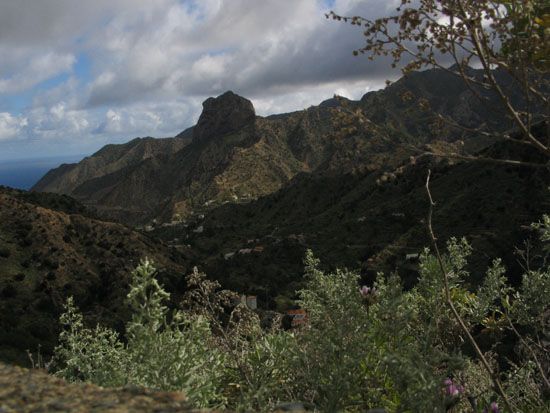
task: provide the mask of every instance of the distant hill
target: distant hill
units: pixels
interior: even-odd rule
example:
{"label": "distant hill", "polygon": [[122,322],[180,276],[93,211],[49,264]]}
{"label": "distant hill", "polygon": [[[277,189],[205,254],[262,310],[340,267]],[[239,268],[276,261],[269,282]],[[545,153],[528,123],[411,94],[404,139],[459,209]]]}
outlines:
{"label": "distant hill", "polygon": [[62,156],[16,159],[8,159],[0,160],[0,185],[2,185],[25,190],[29,190],[33,186],[50,170],[59,166],[64,163],[77,161],[83,158],[85,155],[66,155]]}
{"label": "distant hill", "polygon": [[[271,194],[282,188],[300,173],[329,174],[359,173],[392,170],[425,144],[447,145],[459,142],[467,147],[481,148],[488,143],[457,129],[435,124],[427,108],[443,113],[468,126],[477,126],[486,121],[504,130],[510,126],[486,105],[481,104],[459,78],[441,69],[410,74],[383,90],[368,93],[359,102],[337,97],[302,111],[266,117],[257,117],[250,101],[231,92],[206,100],[197,125],[170,139],[138,139],[123,145],[109,145],[77,164],[65,165],[51,171],[34,186],[33,190],[67,194],[97,209],[99,216],[133,224],[145,224],[155,219],[166,222],[176,217],[187,217],[206,207],[228,202],[240,202]],[[368,128],[370,121],[376,123],[381,129]],[[472,69],[473,75],[482,75]]]}
{"label": "distant hill", "polygon": [[34,185],[33,190],[40,192],[53,192],[66,193],[72,191],[81,184],[91,179],[97,178],[150,158],[170,154],[176,152],[189,142],[188,134],[183,133],[174,138],[158,139],[150,138],[137,138],[127,143],[116,145],[112,144],[107,145],[91,156],[85,158],[78,163],[66,164],[50,171],[38,182]]}
{"label": "distant hill", "polygon": [[0,360],[24,363],[26,359],[25,348],[35,352],[40,344],[45,355],[50,354],[58,336],[58,316],[67,297],[72,296],[91,320],[102,320],[112,326],[120,327],[125,319],[126,310],[124,303],[131,272],[140,260],[146,256],[157,262],[162,271],[160,278],[172,291],[181,290],[182,278],[186,271],[185,260],[181,255],[162,244],[119,224],[102,222],[92,218],[89,211],[82,205],[67,196],[49,194],[27,193],[0,186]]}
{"label": "distant hill", "polygon": [[[475,285],[480,281],[494,258],[502,258],[512,282],[518,282],[524,263],[513,251],[526,248],[525,240],[530,243],[532,266],[537,259],[537,235],[529,227],[550,210],[550,171],[543,168],[518,167],[478,162],[453,162],[424,157],[413,163],[407,163],[383,175],[373,172],[332,174],[300,174],[279,191],[249,203],[240,205],[228,204],[209,211],[204,218],[181,225],[157,228],[152,234],[169,242],[188,245],[205,272],[229,288],[258,295],[261,304],[277,308],[289,304],[281,298],[295,296],[295,291],[302,286],[303,259],[306,248],[312,249],[325,266],[359,269],[365,282],[371,283],[379,270],[387,274],[396,269],[408,288],[414,284],[418,276],[418,254],[431,244],[425,226],[429,206],[425,185],[428,169],[432,169],[431,188],[436,204],[433,225],[442,248],[450,237],[466,237],[474,248],[469,267],[472,271],[471,283]],[[526,161],[543,162],[538,152],[498,142],[482,152],[487,156],[515,157]]]}

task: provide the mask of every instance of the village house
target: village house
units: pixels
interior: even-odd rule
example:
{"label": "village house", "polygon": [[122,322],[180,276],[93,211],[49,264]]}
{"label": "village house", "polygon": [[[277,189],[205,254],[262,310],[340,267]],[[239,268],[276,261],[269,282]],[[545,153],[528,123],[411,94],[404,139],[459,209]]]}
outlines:
{"label": "village house", "polygon": [[252,310],[256,310],[257,308],[257,296],[252,295],[248,295],[248,296],[243,294],[240,298],[240,302],[247,307]]}
{"label": "village house", "polygon": [[307,323],[307,312],[303,309],[291,309],[293,310],[288,310],[286,311],[286,315],[291,317],[291,327],[294,328],[304,325]]}
{"label": "village house", "polygon": [[224,255],[224,259],[227,260],[232,259],[235,254],[235,252],[228,252],[230,253],[225,253]]}

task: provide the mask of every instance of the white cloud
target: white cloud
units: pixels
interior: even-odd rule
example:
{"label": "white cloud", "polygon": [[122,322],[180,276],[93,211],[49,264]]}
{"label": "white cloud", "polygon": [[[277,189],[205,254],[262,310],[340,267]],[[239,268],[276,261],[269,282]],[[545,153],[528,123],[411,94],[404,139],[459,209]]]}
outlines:
{"label": "white cloud", "polygon": [[[23,136],[32,141],[64,142],[68,146],[87,148],[139,136],[171,136],[197,121],[203,99],[231,90],[252,100],[258,113],[262,115],[301,109],[331,97],[336,93],[358,98],[368,90],[381,87],[386,77],[394,77],[385,62],[372,63],[365,58],[353,58],[351,51],[363,45],[362,29],[325,19],[325,0],[138,0],[102,0],[86,1],[64,0],[0,0],[0,111],[5,111],[0,120],[0,140]],[[399,0],[336,0],[332,9],[343,14],[357,14],[375,17],[384,13]],[[2,95],[24,92],[32,93],[31,103],[18,115],[20,108],[10,110],[8,103],[2,103]],[[69,74],[68,79],[48,89],[32,87],[63,72]],[[84,76],[79,70],[77,60],[84,53],[90,63]]]}
{"label": "white cloud", "polygon": [[74,74],[69,76],[66,80],[50,88],[38,90],[32,97],[31,106],[33,108],[45,107],[46,108],[55,106],[62,103],[67,107],[74,108],[78,107],[82,94],[81,90],[82,86],[82,82]]}
{"label": "white cloud", "polygon": [[[193,122],[197,120],[200,108],[200,103],[195,101],[176,101],[168,103],[163,102],[149,103],[144,103],[135,104],[123,109],[116,110],[111,108],[104,112],[103,119],[99,122],[93,133],[97,135],[105,135],[116,134],[124,136],[173,136],[182,130]],[[102,113],[101,109],[97,114]]]}
{"label": "white cloud", "polygon": [[305,109],[313,104],[317,104],[336,95],[342,96],[354,100],[358,100],[367,92],[381,88],[384,83],[373,83],[370,81],[361,80],[357,81],[330,82],[319,85],[304,86],[298,91],[292,91],[291,89],[285,93],[278,93],[271,96],[264,97],[260,97],[252,99],[257,115],[265,116],[276,113],[281,113],[301,110]]}
{"label": "white cloud", "polygon": [[0,112],[0,141],[15,138],[19,135],[24,127],[27,126],[28,122],[26,118],[21,116],[13,116],[9,113],[4,112]]}
{"label": "white cloud", "polygon": [[75,57],[71,54],[60,54],[53,52],[42,54],[34,57],[29,61],[22,64],[23,68],[11,76],[0,78],[0,94],[5,93],[14,93],[24,91],[54,76],[71,70],[72,66],[75,62]]}
{"label": "white cloud", "polygon": [[65,114],[65,106],[64,102],[60,102],[54,106],[50,109],[50,113],[52,114],[53,118],[59,120],[63,119],[63,118]]}
{"label": "white cloud", "polygon": [[90,132],[90,123],[88,117],[91,115],[85,111],[71,109],[66,106],[65,102],[61,102],[48,109],[41,107],[33,109],[27,112],[28,125],[27,132],[28,139],[40,140],[44,139],[51,140],[67,141],[81,138]]}
{"label": "white cloud", "polygon": [[202,56],[194,62],[191,68],[191,73],[194,78],[210,80],[215,80],[222,76],[231,60],[230,57],[224,54],[218,55],[213,55],[207,54]]}
{"label": "white cloud", "polygon": [[103,132],[122,132],[121,126],[121,122],[122,118],[119,112],[109,109],[105,116],[105,121],[104,125]]}
{"label": "white cloud", "polygon": [[[221,93],[230,88],[249,96],[271,93],[291,86],[296,87],[348,79],[354,80],[369,77],[376,82],[387,74],[386,66],[376,65],[365,59],[352,57],[352,50],[362,46],[362,32],[356,27],[326,20],[321,2],[316,0],[303,0],[284,3],[279,0],[256,1],[248,0],[192,2],[194,7],[184,7],[174,2],[165,9],[153,9],[139,20],[135,14],[120,14],[91,42],[100,49],[98,58],[113,70],[107,82],[100,78],[91,86],[89,104],[93,106],[129,102],[139,99],[163,96],[167,99],[184,95],[202,96]],[[337,1],[334,7],[343,13],[359,14],[362,10],[370,13],[377,8],[385,11],[393,2]]]}

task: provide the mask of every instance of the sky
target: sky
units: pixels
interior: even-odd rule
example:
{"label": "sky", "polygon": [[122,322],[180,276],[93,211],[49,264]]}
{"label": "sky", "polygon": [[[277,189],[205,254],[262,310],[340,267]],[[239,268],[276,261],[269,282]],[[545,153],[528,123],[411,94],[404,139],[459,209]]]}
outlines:
{"label": "sky", "polygon": [[385,60],[369,61],[365,56],[353,57],[352,51],[365,45],[360,27],[325,19],[324,14],[330,10],[345,15],[359,15],[372,18],[384,15],[396,7],[399,0],[68,0],[0,0],[0,161],[7,160],[92,153],[106,144],[124,142],[139,136],[169,137],[174,135],[197,122],[204,99],[231,90],[251,100],[258,114],[263,116],[307,108],[337,94],[356,100],[367,92],[383,87],[385,79],[397,77]]}

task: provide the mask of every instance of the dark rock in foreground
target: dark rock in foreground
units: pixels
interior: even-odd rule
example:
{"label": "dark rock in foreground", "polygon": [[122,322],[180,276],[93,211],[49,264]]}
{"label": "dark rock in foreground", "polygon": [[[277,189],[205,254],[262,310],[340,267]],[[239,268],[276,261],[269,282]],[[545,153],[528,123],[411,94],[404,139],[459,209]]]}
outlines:
{"label": "dark rock in foreground", "polygon": [[63,380],[47,374],[41,370],[29,370],[0,363],[0,412],[7,413],[16,412],[20,413],[29,412],[116,412],[120,413],[131,412],[141,413],[150,412],[163,412],[170,413],[195,411],[188,404],[184,395],[177,392],[157,392],[135,387],[130,387],[107,389],[90,384],[78,383],[68,383]]}

